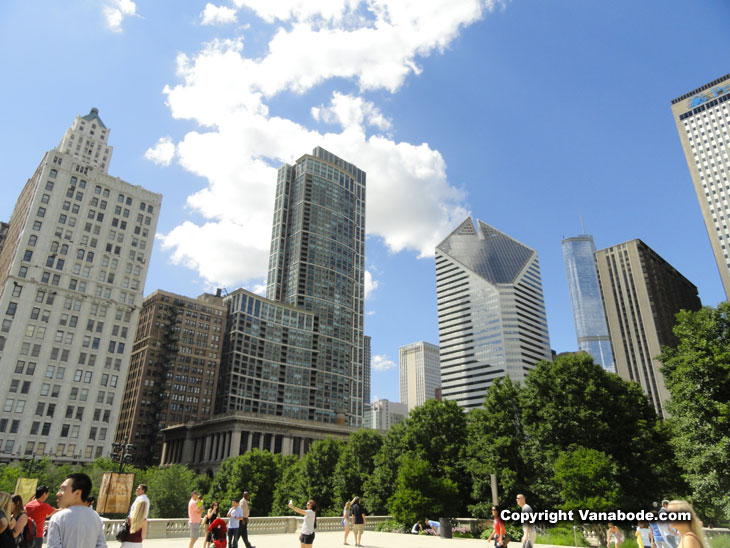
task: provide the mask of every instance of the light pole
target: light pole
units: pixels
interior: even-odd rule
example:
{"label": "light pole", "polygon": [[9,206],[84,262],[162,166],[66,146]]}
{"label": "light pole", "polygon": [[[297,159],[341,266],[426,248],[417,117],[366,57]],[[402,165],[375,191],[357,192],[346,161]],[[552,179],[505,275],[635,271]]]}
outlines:
{"label": "light pole", "polygon": [[133,444],[125,444],[113,443],[112,445],[111,460],[115,462],[119,462],[119,474],[122,473],[124,464],[128,464],[133,463],[136,452],[136,446]]}

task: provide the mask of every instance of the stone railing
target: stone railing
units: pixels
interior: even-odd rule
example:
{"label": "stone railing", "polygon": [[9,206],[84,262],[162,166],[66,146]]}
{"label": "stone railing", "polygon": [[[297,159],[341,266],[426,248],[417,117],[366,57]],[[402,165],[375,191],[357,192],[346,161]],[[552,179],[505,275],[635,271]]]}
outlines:
{"label": "stone railing", "polygon": [[[295,533],[301,526],[303,518],[295,516],[282,516],[280,517],[253,517],[249,519],[248,532],[253,535],[264,534],[280,534]],[[189,536],[188,522],[187,518],[172,518],[168,519],[148,519],[148,527],[147,538],[151,539],[174,538],[184,538]],[[317,532],[324,532],[338,531],[342,530],[341,517],[318,517],[317,522]],[[107,540],[114,540],[118,531],[122,528],[125,520],[105,520],[104,529]],[[389,520],[391,516],[367,516],[365,530],[375,530],[377,524]]]}

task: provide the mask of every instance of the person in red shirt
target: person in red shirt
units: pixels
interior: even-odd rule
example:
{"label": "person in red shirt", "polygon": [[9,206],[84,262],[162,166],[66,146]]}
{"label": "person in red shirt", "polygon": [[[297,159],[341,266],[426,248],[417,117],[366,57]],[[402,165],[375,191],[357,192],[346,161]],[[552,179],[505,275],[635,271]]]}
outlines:
{"label": "person in red shirt", "polygon": [[492,505],[493,525],[493,531],[487,539],[487,542],[491,541],[493,537],[495,541],[495,548],[506,548],[506,543],[504,542],[506,535],[506,528],[504,522],[501,520],[498,507]]}
{"label": "person in red shirt", "polygon": [[25,505],[25,510],[29,518],[35,522],[36,526],[36,536],[34,548],[42,548],[44,528],[44,524],[47,517],[48,517],[59,510],[46,503],[49,493],[49,487],[45,486],[39,486],[36,490],[35,497]]}

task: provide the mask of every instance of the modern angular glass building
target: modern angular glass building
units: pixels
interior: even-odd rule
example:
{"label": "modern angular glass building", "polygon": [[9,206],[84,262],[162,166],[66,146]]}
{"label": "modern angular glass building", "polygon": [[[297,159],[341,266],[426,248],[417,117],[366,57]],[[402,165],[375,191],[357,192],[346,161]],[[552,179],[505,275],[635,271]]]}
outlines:
{"label": "modern angular glass building", "polygon": [[609,334],[600,290],[595,258],[596,249],[592,235],[584,235],[563,239],[562,247],[577,339],[579,349],[588,353],[607,371],[616,372]]}
{"label": "modern angular glass building", "polygon": [[513,381],[522,381],[529,370],[540,360],[552,360],[538,256],[535,251],[507,235],[480,221],[475,225],[468,218],[436,248],[436,274],[440,348],[442,395],[467,409],[481,406],[487,389],[495,379],[509,375]]}

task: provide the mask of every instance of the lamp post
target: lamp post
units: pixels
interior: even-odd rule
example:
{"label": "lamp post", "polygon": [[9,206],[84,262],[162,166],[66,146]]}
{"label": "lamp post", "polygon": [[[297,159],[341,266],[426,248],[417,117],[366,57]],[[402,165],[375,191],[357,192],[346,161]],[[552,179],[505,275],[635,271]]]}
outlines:
{"label": "lamp post", "polygon": [[112,445],[111,460],[119,463],[119,474],[122,473],[124,464],[129,464],[133,462],[136,452],[136,446],[133,444],[125,444],[113,443]]}

